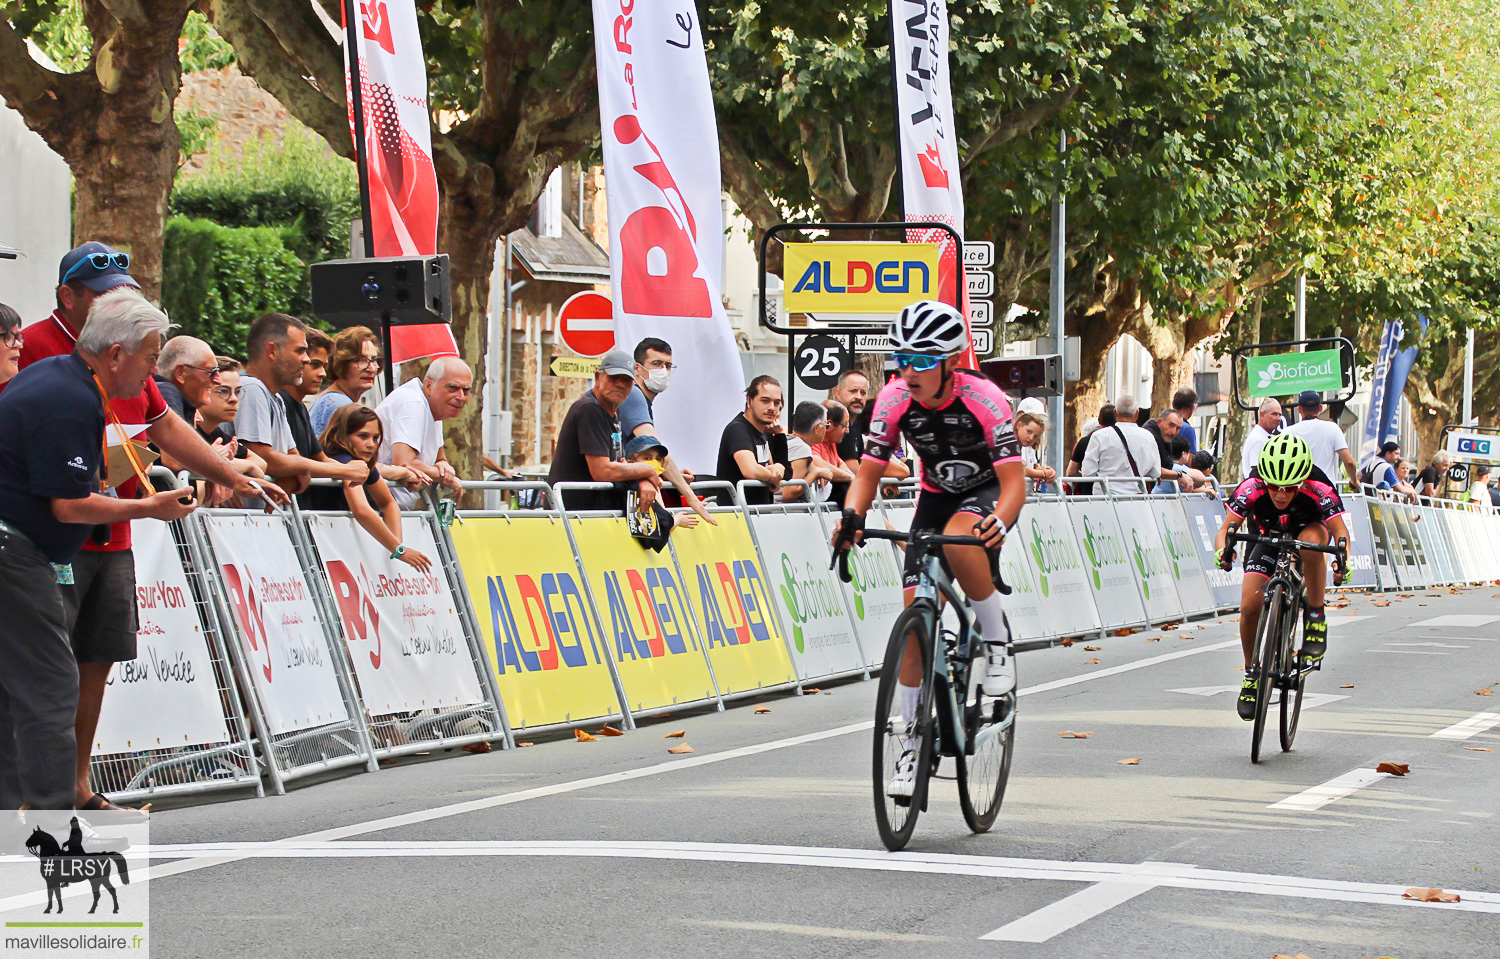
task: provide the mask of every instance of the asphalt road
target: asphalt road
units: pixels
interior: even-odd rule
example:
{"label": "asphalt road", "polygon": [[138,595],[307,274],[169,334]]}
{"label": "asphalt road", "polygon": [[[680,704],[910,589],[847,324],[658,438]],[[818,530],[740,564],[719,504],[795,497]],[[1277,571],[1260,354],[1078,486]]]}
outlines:
{"label": "asphalt road", "polygon": [[[555,737],[525,749],[415,763],[299,788],[287,796],[164,810],[152,818],[152,843],[174,847],[150,879],[154,956],[635,957],[665,956],[864,957],[1251,957],[1493,959],[1499,953],[1500,741],[1500,700],[1475,691],[1500,688],[1500,613],[1495,588],[1353,598],[1334,615],[1326,667],[1312,677],[1296,750],[1282,754],[1269,736],[1267,760],[1249,763],[1249,727],[1232,712],[1241,659],[1231,619],[1029,653],[1019,659],[1023,689],[1015,763],[1000,819],[986,836],[966,831],[952,784],[941,781],[906,853],[884,852],[872,821],[869,750],[875,682],[841,683],[818,695],[764,697],[765,714],[744,700],[724,712],[682,713],[591,744]],[[1401,898],[1409,886],[1459,891],[1457,904],[1421,904]],[[671,757],[664,733],[680,729],[695,753]],[[1382,761],[1410,764],[1406,777],[1376,776]]]}

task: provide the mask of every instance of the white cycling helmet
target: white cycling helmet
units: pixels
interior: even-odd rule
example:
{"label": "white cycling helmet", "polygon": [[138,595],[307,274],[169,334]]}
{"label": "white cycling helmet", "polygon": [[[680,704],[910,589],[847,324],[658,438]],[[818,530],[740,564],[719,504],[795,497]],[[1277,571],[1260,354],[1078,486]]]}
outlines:
{"label": "white cycling helmet", "polygon": [[891,352],[947,356],[962,352],[968,346],[968,336],[962,315],[955,307],[939,301],[927,300],[911,304],[904,308],[890,326],[888,334]]}

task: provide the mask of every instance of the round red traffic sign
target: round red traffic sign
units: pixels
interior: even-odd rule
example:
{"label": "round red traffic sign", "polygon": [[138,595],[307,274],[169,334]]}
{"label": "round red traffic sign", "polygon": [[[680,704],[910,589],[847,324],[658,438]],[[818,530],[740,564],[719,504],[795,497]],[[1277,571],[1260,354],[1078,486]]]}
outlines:
{"label": "round red traffic sign", "polygon": [[611,300],[606,296],[597,292],[585,291],[573,295],[563,303],[558,316],[558,333],[566,347],[583,356],[600,357],[615,347],[615,332]]}

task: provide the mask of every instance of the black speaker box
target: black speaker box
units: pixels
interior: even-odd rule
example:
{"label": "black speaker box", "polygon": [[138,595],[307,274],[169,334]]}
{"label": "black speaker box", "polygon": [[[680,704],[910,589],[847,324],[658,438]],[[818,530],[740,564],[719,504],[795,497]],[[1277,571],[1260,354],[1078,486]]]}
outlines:
{"label": "black speaker box", "polygon": [[375,326],[383,319],[392,325],[419,325],[451,322],[451,284],[447,254],[423,256],[334,260],[313,264],[311,268],[312,308],[318,317],[339,328],[361,325]]}

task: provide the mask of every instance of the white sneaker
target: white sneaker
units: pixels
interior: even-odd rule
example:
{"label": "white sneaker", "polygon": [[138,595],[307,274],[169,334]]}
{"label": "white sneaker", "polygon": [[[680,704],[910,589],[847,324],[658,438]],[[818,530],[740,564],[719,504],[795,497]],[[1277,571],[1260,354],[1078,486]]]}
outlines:
{"label": "white sneaker", "polygon": [[894,798],[911,798],[915,792],[917,757],[915,750],[906,748],[898,759],[895,773],[888,787],[887,795]]}
{"label": "white sneaker", "polygon": [[1014,660],[1010,645],[989,643],[987,668],[982,687],[985,695],[993,697],[1003,696],[1013,691],[1016,686],[1016,673]]}

